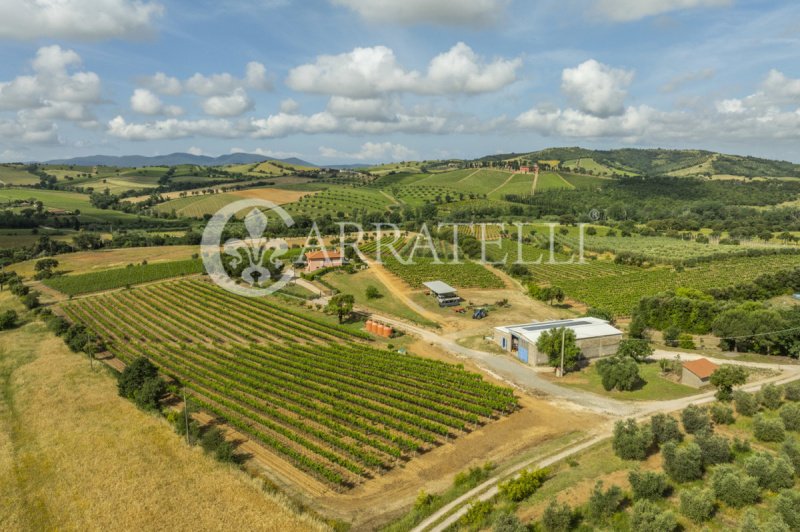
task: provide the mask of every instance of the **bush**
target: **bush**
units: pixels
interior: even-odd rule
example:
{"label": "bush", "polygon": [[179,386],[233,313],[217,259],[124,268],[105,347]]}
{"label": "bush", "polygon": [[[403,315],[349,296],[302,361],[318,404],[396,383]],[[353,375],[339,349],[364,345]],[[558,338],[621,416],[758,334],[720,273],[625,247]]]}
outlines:
{"label": "bush", "polygon": [[777,512],[788,527],[792,530],[800,530],[800,491],[788,489],[781,492],[776,501],[775,508]]}
{"label": "bush", "polygon": [[616,355],[618,356],[631,358],[637,362],[642,362],[653,354],[653,348],[648,341],[641,339],[632,338],[628,339],[625,339],[620,342]]}
{"label": "bush", "polygon": [[145,382],[158,376],[158,369],[145,357],[139,357],[125,367],[119,377],[118,384],[118,389],[119,395],[133,400],[135,392],[141,389]]}
{"label": "bush", "polygon": [[663,466],[664,470],[671,479],[679,483],[688,482],[702,478],[704,472],[702,450],[696,443],[690,443],[686,446],[680,447],[674,442],[667,442],[662,448],[662,453],[664,460]]}
{"label": "bush", "polygon": [[749,440],[745,439],[740,439],[737,437],[735,437],[732,444],[732,449],[734,453],[741,454],[745,454],[750,453],[752,449]]}
{"label": "bush", "polygon": [[788,437],[781,447],[782,456],[793,466],[796,475],[800,475],[800,444],[792,437]]}
{"label": "bush", "polygon": [[493,532],[527,532],[527,528],[513,512],[505,512],[499,515],[498,515],[494,522],[493,529],[492,527]]}
{"label": "bush", "polygon": [[382,295],[378,289],[374,286],[371,285],[366,288],[365,294],[367,298],[369,300],[381,298],[383,296]]}
{"label": "bush", "polygon": [[185,407],[179,411],[173,411],[168,414],[167,418],[173,426],[177,434],[186,437],[188,428],[188,435],[187,439],[191,445],[198,440],[201,431],[199,423],[195,420],[191,418],[191,408],[189,409],[188,416],[188,427],[187,426],[187,416],[186,407]]}
{"label": "bush", "polygon": [[63,339],[65,343],[72,352],[79,352],[83,351],[85,347],[92,339],[91,335],[83,325],[78,324],[74,324],[67,329],[63,336]]}
{"label": "bush", "polygon": [[758,411],[758,399],[752,394],[740,390],[733,393],[733,396],[736,412],[741,415],[750,417],[755,415]]}
{"label": "bush", "polygon": [[732,458],[729,442],[725,437],[708,432],[703,432],[696,435],[695,442],[700,448],[702,452],[704,466],[730,462]]}
{"label": "bush", "polygon": [[687,333],[681,333],[678,337],[678,347],[682,349],[686,349],[691,350],[696,348],[694,341],[693,336]]}
{"label": "bush", "polygon": [[166,392],[166,383],[159,377],[153,377],[144,381],[139,389],[134,392],[134,402],[141,408],[147,410],[158,410],[160,406],[159,402]]}
{"label": "bush", "polygon": [[800,431],[800,404],[796,403],[787,403],[781,407],[779,413],[786,429],[792,431]]}
{"label": "bush", "polygon": [[46,324],[49,330],[58,336],[61,336],[66,333],[70,326],[69,322],[62,317],[53,315],[46,319]]}
{"label": "bush", "polygon": [[744,468],[747,473],[757,480],[758,484],[761,488],[768,489],[775,492],[785,488],[791,488],[794,484],[794,468],[786,459],[773,457],[770,453],[762,452],[747,458],[744,463]]}
{"label": "bush", "polygon": [[629,471],[628,477],[632,490],[634,500],[640,500],[644,499],[651,500],[658,500],[665,497],[670,488],[667,478],[664,474],[652,472],[640,472],[636,470]]}
{"label": "bush", "polygon": [[781,406],[783,393],[782,389],[774,384],[768,384],[762,388],[759,394],[760,403],[766,408],[770,410],[778,409]]}
{"label": "bush", "polygon": [[688,434],[694,434],[699,432],[711,430],[711,424],[708,412],[704,409],[695,405],[690,405],[681,412],[681,417],[684,429]]}
{"label": "bush", "polygon": [[12,328],[16,326],[18,317],[17,313],[13,310],[8,310],[0,314],[0,330],[7,330]]}
{"label": "bush", "polygon": [[499,489],[501,495],[507,499],[516,502],[522,501],[536,492],[541,485],[546,479],[550,472],[546,469],[540,469],[536,470],[524,470],[518,476],[500,484]]}
{"label": "bush", "polygon": [[574,520],[574,512],[568,503],[559,504],[554,498],[545,510],[542,519],[542,527],[547,532],[567,532],[572,529],[572,524]]}
{"label": "bush", "polygon": [[601,376],[602,384],[605,390],[610,391],[615,389],[621,391],[630,391],[635,389],[639,384],[641,380],[638,363],[632,358],[617,355],[617,356],[601,359],[596,364],[597,373]]}
{"label": "bush", "polygon": [[651,428],[655,442],[660,446],[669,441],[674,441],[680,443],[683,439],[683,435],[679,427],[678,421],[669,415],[663,414],[656,414],[651,419]]}
{"label": "bush", "polygon": [[487,519],[493,510],[493,504],[489,501],[474,501],[469,507],[466,513],[459,519],[459,523],[462,527],[475,528],[479,529],[483,527]]}
{"label": "bush", "polygon": [[760,496],[760,492],[757,479],[745,474],[733,465],[726,464],[718,467],[714,470],[711,476],[711,484],[715,494],[718,499],[731,507],[738,508],[758,502]]}
{"label": "bush", "polygon": [[21,297],[21,302],[27,309],[31,310],[40,307],[40,302],[38,296],[38,294],[34,292],[30,292]]}
{"label": "bush", "polygon": [[625,421],[618,421],[615,425],[612,446],[617,456],[626,460],[644,460],[648,455],[653,443],[653,434],[649,426],[639,426],[634,419],[629,419]]}
{"label": "bush", "polygon": [[695,523],[699,524],[709,520],[713,516],[715,509],[715,502],[713,492],[707,489],[691,488],[681,493],[680,500],[680,509],[681,513]]}
{"label": "bush", "polygon": [[791,530],[778,515],[773,516],[765,521],[759,518],[759,516],[757,512],[751,509],[746,512],[742,521],[742,525],[739,530],[742,532],[791,532]]}
{"label": "bush", "polygon": [[615,485],[606,490],[603,490],[603,481],[598,481],[595,485],[588,502],[586,512],[589,519],[596,524],[601,524],[606,522],[612,515],[618,511],[624,499],[624,495],[620,487]]}
{"label": "bush", "polygon": [[490,473],[494,468],[494,464],[487,462],[481,467],[472,467],[468,470],[459,472],[455,477],[453,483],[457,487],[473,487],[477,485],[482,481],[488,478]]}
{"label": "bush", "polygon": [[679,328],[673,327],[669,327],[663,331],[663,339],[665,344],[670,347],[678,347],[678,340],[680,336],[681,332]]}
{"label": "bush", "polygon": [[792,401],[796,402],[800,401],[800,381],[796,381],[786,385],[784,388],[784,398],[788,401]]}
{"label": "bush", "polygon": [[760,414],[755,416],[753,423],[753,432],[756,439],[766,442],[782,442],[785,438],[785,428],[782,419],[767,418]]}
{"label": "bush", "polygon": [[631,529],[637,532],[671,532],[677,528],[677,521],[675,515],[670,511],[662,511],[654,502],[643,500],[635,503],[632,510],[631,521]]}
{"label": "bush", "polygon": [[709,409],[712,421],[718,425],[728,425],[733,424],[735,420],[732,408],[722,403],[714,403]]}

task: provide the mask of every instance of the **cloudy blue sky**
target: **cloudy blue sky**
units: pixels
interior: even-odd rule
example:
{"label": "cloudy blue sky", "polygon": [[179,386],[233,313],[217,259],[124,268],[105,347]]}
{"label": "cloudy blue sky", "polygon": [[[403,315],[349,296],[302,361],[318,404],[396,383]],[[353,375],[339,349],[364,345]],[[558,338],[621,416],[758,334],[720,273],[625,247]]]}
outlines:
{"label": "cloudy blue sky", "polygon": [[0,5],[0,161],[36,160],[93,154],[164,154],[182,150],[214,156],[238,150],[279,157],[296,156],[320,163],[374,162],[415,158],[474,157],[497,152],[527,151],[550,146],[700,148],[800,161],[800,3],[786,0],[283,0],[1,0]]}

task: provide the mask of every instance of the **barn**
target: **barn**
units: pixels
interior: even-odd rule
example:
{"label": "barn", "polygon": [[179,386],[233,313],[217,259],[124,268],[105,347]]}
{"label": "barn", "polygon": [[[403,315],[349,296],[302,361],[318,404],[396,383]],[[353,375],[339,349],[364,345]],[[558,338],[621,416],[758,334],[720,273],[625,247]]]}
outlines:
{"label": "barn", "polygon": [[698,359],[684,362],[682,365],[681,383],[694,388],[701,388],[709,384],[711,375],[720,367],[703,357]]}
{"label": "barn", "polygon": [[548,364],[548,355],[539,352],[536,345],[540,335],[544,332],[552,329],[565,328],[572,330],[575,334],[577,344],[586,359],[598,358],[615,354],[618,348],[623,333],[608,322],[597,318],[586,317],[574,319],[537,322],[526,324],[495,327],[493,339],[503,350],[515,354],[520,361],[536,366]]}

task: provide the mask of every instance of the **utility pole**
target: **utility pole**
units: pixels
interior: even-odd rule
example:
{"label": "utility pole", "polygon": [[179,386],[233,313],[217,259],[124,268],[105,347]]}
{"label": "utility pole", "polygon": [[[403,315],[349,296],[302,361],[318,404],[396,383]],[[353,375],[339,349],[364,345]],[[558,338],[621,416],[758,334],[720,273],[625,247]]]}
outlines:
{"label": "utility pole", "polygon": [[562,330],[561,353],[560,378],[561,376],[563,379],[564,373],[564,366],[565,344],[565,337],[566,329],[565,326]]}

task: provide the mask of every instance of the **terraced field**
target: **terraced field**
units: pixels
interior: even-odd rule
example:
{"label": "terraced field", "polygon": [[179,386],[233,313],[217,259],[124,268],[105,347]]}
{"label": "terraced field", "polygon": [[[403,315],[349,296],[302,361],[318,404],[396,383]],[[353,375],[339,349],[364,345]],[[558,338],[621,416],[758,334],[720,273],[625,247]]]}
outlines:
{"label": "terraced field", "polygon": [[268,300],[237,297],[201,281],[182,281],[69,302],[62,307],[68,317],[98,333],[114,355],[126,362],[146,355],[165,373],[178,379],[188,390],[195,402],[300,470],[340,489],[352,487],[412,459],[415,454],[442,444],[517,408],[513,391],[484,382],[480,376],[443,362],[380,350],[363,342],[367,335],[350,331]]}

